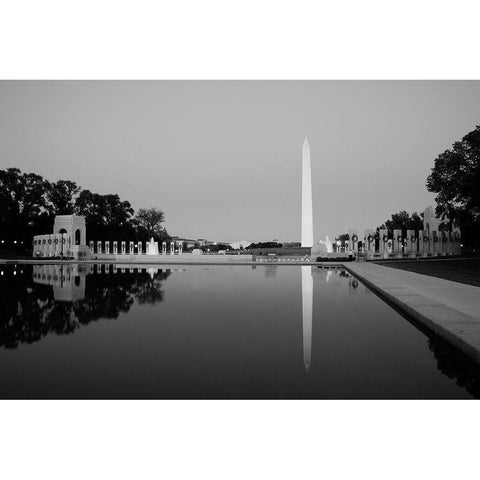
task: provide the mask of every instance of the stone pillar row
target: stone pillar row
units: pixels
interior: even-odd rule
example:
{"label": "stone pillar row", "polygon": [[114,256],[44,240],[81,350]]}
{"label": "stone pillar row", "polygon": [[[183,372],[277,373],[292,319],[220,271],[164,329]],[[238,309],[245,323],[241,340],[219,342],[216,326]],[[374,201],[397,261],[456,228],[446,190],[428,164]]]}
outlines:
{"label": "stone pillar row", "polygon": [[[90,240],[89,245],[90,252],[93,254],[99,254],[128,255],[142,255],[146,253],[146,248],[143,247],[143,242],[137,242],[136,244],[132,241],[128,242],[128,253],[127,250],[127,242],[123,241],[120,242],[120,252],[119,249],[119,242],[115,241],[112,242],[108,241],[103,242],[99,241],[95,242]],[[162,242],[162,254],[167,255],[167,242]],[[175,250],[175,243],[171,241],[169,254],[174,254]],[[183,254],[183,244],[178,244],[178,253],[179,255]],[[112,244],[112,249],[110,249],[110,244]]]}
{"label": "stone pillar row", "polygon": [[[393,238],[389,238],[388,229],[380,229],[378,238],[372,229],[367,229],[362,233],[355,229],[349,229],[349,250],[355,252],[363,251],[367,258],[379,257],[415,258],[418,256],[422,257],[435,256],[449,256],[461,254],[461,239],[459,231],[451,232],[429,232],[422,230],[417,231],[413,230],[407,230],[406,236],[402,235],[402,230],[398,229],[393,230]],[[360,250],[360,243],[362,246]]]}
{"label": "stone pillar row", "polygon": [[33,237],[32,247],[33,253],[33,257],[59,257],[64,256],[66,257],[70,255],[70,250],[72,243],[72,238],[67,234],[50,234],[46,235],[38,235]]}

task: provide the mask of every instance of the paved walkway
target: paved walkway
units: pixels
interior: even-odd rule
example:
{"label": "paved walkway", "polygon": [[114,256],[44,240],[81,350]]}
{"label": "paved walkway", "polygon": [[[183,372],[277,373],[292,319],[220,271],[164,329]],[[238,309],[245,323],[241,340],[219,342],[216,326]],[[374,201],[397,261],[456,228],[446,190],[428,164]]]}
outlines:
{"label": "paved walkway", "polygon": [[439,278],[387,267],[370,263],[354,263],[344,264],[344,267],[373,289],[414,318],[454,345],[468,355],[480,363],[480,287],[463,284]]}

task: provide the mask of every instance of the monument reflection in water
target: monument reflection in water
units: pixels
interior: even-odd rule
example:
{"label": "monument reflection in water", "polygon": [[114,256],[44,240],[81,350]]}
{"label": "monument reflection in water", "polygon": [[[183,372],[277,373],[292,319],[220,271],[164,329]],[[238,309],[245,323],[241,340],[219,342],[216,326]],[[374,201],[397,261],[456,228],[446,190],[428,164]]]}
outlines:
{"label": "monument reflection in water", "polygon": [[65,264],[29,267],[8,265],[0,268],[0,398],[462,398],[480,395],[478,371],[439,341],[416,328],[343,269],[325,269],[309,266],[190,266],[176,269],[153,266]]}
{"label": "monument reflection in water", "polygon": [[307,372],[310,366],[311,360],[312,332],[313,299],[313,287],[312,266],[302,266],[302,317],[303,347],[304,364]]}

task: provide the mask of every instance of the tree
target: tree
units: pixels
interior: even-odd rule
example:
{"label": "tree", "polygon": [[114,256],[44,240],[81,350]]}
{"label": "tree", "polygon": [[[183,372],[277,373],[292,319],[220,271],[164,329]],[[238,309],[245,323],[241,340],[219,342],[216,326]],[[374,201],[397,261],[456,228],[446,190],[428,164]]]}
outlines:
{"label": "tree", "polygon": [[273,242],[261,242],[257,243],[254,243],[250,244],[247,248],[248,250],[262,248],[281,248],[282,244],[281,243]]}
{"label": "tree", "polygon": [[154,237],[158,239],[162,239],[162,235],[163,231],[162,223],[165,221],[165,217],[163,211],[154,207],[147,209],[140,209],[137,213],[135,217],[135,221],[139,232],[144,232],[149,238]]}
{"label": "tree", "polygon": [[480,125],[452,145],[452,149],[445,151],[436,158],[431,173],[427,178],[426,185],[429,191],[438,194],[435,198],[437,204],[436,211],[437,216],[447,216],[457,226],[461,227],[464,243],[472,247],[479,246],[480,223]]}
{"label": "tree", "polygon": [[345,245],[348,245],[348,241],[350,240],[350,236],[347,232],[336,237],[336,240],[341,242],[341,247],[345,248]]}
{"label": "tree", "polygon": [[402,230],[402,234],[405,235],[407,230],[423,230],[423,213],[419,215],[417,212],[413,212],[411,216],[408,212],[404,211],[399,212],[391,215],[391,219],[385,221],[382,225],[377,228],[377,232],[380,229],[387,229],[391,238],[393,234],[393,230],[396,229]]}
{"label": "tree", "polygon": [[84,189],[79,195],[76,201],[74,210],[76,214],[85,216],[87,227],[87,236],[89,240],[119,240],[132,238],[134,231],[133,216],[134,210],[128,201],[121,201],[118,195],[114,194],[102,195]]}
{"label": "tree", "polygon": [[6,170],[0,170],[0,228],[3,235],[7,238],[21,239],[29,243],[33,234],[40,233],[45,226],[45,222],[48,218],[47,203],[44,195],[47,182],[39,175],[32,173],[22,173],[18,168],[10,168]]}
{"label": "tree", "polygon": [[46,198],[49,204],[49,210],[52,215],[68,215],[73,213],[74,211],[76,197],[81,189],[75,182],[67,180],[59,180],[58,182],[52,183],[47,182]]}

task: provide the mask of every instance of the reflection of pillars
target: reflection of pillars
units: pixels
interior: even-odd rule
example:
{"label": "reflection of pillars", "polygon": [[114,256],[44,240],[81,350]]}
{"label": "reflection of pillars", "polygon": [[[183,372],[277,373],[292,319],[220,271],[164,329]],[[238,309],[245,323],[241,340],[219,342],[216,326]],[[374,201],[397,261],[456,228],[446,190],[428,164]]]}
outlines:
{"label": "reflection of pillars", "polygon": [[156,275],[158,270],[154,268],[149,268],[148,267],[147,272],[150,276],[153,281],[155,275]]}
{"label": "reflection of pillars", "polygon": [[301,266],[302,274],[302,317],[303,321],[302,325],[303,329],[303,346],[304,364],[307,371],[308,371],[311,361],[312,326],[313,302],[313,285],[312,266]]}

